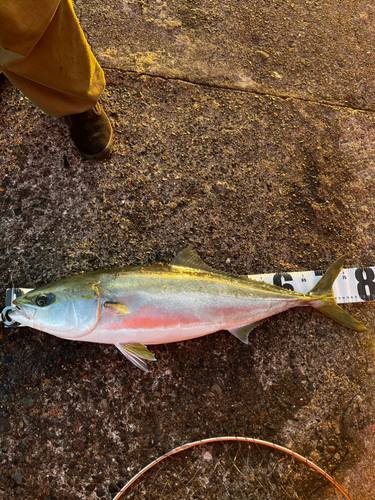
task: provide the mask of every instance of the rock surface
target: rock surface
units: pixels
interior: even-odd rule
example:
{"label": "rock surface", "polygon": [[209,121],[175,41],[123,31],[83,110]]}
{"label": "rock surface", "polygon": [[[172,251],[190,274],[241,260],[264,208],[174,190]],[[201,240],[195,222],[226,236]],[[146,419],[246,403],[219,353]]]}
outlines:
{"label": "rock surface", "polygon": [[[87,162],[76,153],[62,120],[48,118],[7,82],[0,88],[0,211],[3,236],[0,240],[1,294],[10,285],[34,287],[77,272],[117,266],[169,262],[177,252],[190,243],[207,263],[220,270],[241,274],[326,268],[339,254],[348,254],[347,267],[375,265],[375,149],[374,84],[372,76],[375,12],[370,2],[284,2],[132,1],[115,2],[77,1],[77,12],[93,49],[106,70],[107,87],[102,101],[114,126],[114,153],[108,161]],[[236,435],[262,438],[290,448],[312,460],[336,478],[354,500],[371,500],[374,495],[375,424],[374,379],[374,306],[370,303],[344,307],[370,328],[368,332],[355,334],[310,309],[292,310],[272,318],[253,332],[247,347],[225,331],[188,342],[151,347],[157,359],[148,375],[138,371],[111,346],[66,341],[26,328],[0,330],[0,496],[9,499],[84,499],[111,498],[135,473],[164,452],[186,442],[219,435]],[[337,498],[334,491],[318,482],[305,495],[318,500]]]}

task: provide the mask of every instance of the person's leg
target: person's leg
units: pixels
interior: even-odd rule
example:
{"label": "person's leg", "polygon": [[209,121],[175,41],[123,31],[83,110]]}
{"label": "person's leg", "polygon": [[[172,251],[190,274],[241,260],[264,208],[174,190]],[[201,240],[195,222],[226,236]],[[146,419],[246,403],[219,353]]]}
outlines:
{"label": "person's leg", "polygon": [[99,97],[105,87],[105,80],[103,72],[91,51],[88,45],[73,9],[72,0],[62,0],[54,16],[49,25],[29,55],[23,59],[0,68],[7,77],[13,83],[39,107],[48,114],[52,116],[65,116],[73,139],[80,151],[88,158],[103,156],[110,151],[112,136],[112,130],[107,117],[98,103]]}

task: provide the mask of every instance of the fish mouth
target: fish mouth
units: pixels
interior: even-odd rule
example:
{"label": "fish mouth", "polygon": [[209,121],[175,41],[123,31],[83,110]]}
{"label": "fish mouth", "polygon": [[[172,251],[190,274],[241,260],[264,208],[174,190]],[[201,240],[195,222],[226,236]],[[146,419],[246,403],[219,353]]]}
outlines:
{"label": "fish mouth", "polygon": [[34,317],[36,313],[36,309],[32,307],[22,304],[12,304],[16,307],[15,308],[11,313],[10,311],[10,317],[11,317],[22,324],[22,318],[24,318],[28,320],[33,320]]}

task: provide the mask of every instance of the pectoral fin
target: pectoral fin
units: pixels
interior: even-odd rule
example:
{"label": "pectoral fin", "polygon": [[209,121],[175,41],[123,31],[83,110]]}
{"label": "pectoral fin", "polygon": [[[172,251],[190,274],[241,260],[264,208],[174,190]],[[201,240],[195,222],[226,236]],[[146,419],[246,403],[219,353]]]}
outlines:
{"label": "pectoral fin", "polygon": [[104,303],[104,306],[112,309],[117,314],[122,315],[129,314],[131,311],[124,305],[119,303],[107,301],[107,302]]}
{"label": "pectoral fin", "polygon": [[264,322],[267,319],[263,319],[256,322],[236,328],[230,329],[229,331],[240,340],[244,343],[248,345],[248,340],[249,334],[252,330]]}
{"label": "pectoral fin", "polygon": [[152,361],[157,361],[153,354],[149,351],[145,345],[138,343],[134,343],[130,344],[114,344],[124,356],[136,366],[145,372],[149,371],[146,363],[144,359]]}

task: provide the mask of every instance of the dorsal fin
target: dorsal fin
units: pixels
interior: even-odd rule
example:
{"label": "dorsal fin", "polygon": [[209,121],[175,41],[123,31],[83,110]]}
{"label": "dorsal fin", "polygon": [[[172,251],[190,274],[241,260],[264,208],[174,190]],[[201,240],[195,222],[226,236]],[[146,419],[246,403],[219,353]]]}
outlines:
{"label": "dorsal fin", "polygon": [[188,246],[175,257],[170,264],[171,266],[178,267],[182,267],[211,272],[218,272],[203,262],[198,255],[194,251],[191,246]]}

